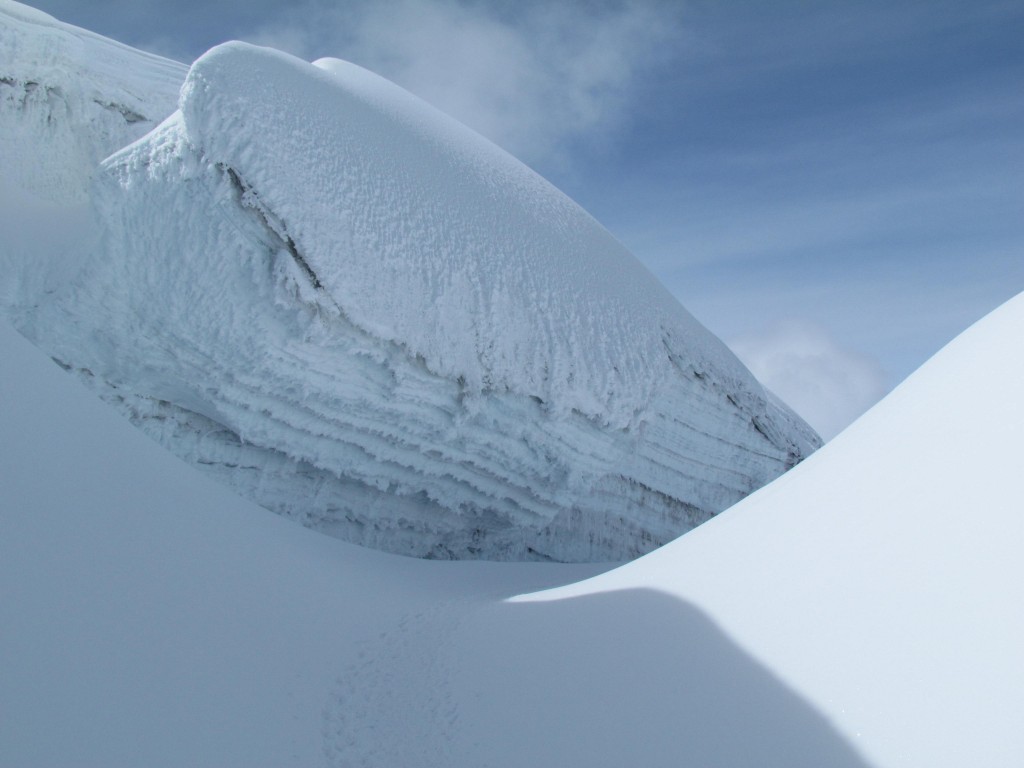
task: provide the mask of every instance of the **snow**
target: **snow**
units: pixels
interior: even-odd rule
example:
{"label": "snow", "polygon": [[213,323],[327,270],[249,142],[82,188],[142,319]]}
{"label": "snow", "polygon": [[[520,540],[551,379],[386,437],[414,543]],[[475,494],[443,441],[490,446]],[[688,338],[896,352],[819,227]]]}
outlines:
{"label": "snow", "polygon": [[[160,85],[138,90],[148,124],[94,120],[80,83],[106,94],[183,79],[185,70],[0,0],[0,42],[19,53],[0,67],[60,61],[51,73],[0,74],[2,148],[0,309],[46,353],[0,322],[0,766],[565,765],[1014,768],[1024,761],[1024,679],[1018,475],[1024,420],[1024,294],[968,330],[859,421],[798,467],[676,541],[613,571],[594,565],[422,561],[376,552],[306,530],[238,497],[211,475],[315,527],[383,548],[469,554],[582,557],[653,546],[680,528],[678,500],[700,496],[726,507],[814,440],[664,294],[596,224],[523,168],[370,74],[334,61],[314,66],[239,44],[217,49],[191,71],[179,114]],[[465,170],[467,217],[433,222],[463,250],[419,252],[402,216],[379,229],[382,256],[416,259],[431,325],[417,326],[354,246],[393,205],[443,203],[445,163]],[[366,120],[350,168],[380,197],[343,230],[316,212],[362,197],[325,177],[344,155],[304,156],[310,136],[297,111],[261,125],[245,117],[282,99],[288,87],[316,135],[338,138],[336,120]],[[494,315],[525,337],[550,328],[548,377],[479,354],[477,323]],[[592,242],[596,268],[585,283],[639,326],[595,315],[590,294],[556,295],[579,273],[577,242]],[[567,248],[495,254],[473,245],[488,219],[514,243],[557,230]],[[430,173],[369,174],[370,152],[429,165]],[[550,203],[534,231],[500,230],[537,198]],[[638,329],[671,330],[664,369]],[[261,129],[281,129],[281,153],[266,161]],[[124,413],[193,465],[180,461],[125,422]],[[627,386],[641,367],[665,374],[635,390]],[[491,305],[482,287],[510,291],[509,305]],[[533,300],[553,316],[518,317]],[[94,161],[136,138],[97,173]],[[458,326],[459,301],[479,312]],[[350,231],[351,252],[331,239]],[[487,213],[485,192],[504,201]],[[705,513],[682,505],[690,524]],[[602,371],[613,353],[627,363]]]}
{"label": "snow", "polygon": [[660,383],[672,372],[670,352],[685,352],[694,365],[751,390],[757,387],[751,375],[618,243],[574,203],[501,150],[384,79],[338,60],[319,63],[333,78],[288,55],[237,43],[217,47],[194,63],[183,89],[181,104],[185,138],[207,162],[232,168],[293,242],[337,310],[370,335],[402,345],[411,355],[422,357],[431,372],[463,381],[470,394],[486,389],[538,397],[557,413],[576,411],[621,429],[647,408]]}
{"label": "snow", "polygon": [[16,186],[54,202],[73,203],[86,201],[91,173],[104,157],[150,130],[174,109],[177,94],[187,69],[180,64],[138,51],[82,29],[64,24],[41,12],[11,0],[0,0],[0,49],[5,52],[0,70],[0,113],[4,120],[4,141],[0,143],[0,165],[4,170],[4,186]]}
{"label": "snow", "polygon": [[188,70],[183,65],[138,51],[82,29],[62,23],[44,13],[11,0],[0,0],[0,159],[0,228],[4,237],[0,253],[0,308],[6,316],[21,319],[75,273],[81,252],[98,237],[89,198],[91,184],[101,159],[145,134],[175,110],[179,88]]}
{"label": "snow", "polygon": [[[48,19],[8,3],[0,8],[0,30],[19,58],[4,82],[61,96],[31,107],[19,96],[0,110],[0,123],[23,170],[4,180],[1,222],[14,235],[0,266],[0,305],[19,330],[80,375],[164,446],[272,510],[346,540],[403,554],[440,558],[622,560],[641,554],[701,522],[790,467],[819,443],[810,428],[769,396],[723,345],[704,329],[589,215],[508,154],[385,80],[345,62],[322,60],[314,66],[277,52],[237,43],[216,47],[189,70]],[[36,156],[63,177],[33,170]]]}
{"label": "snow", "polygon": [[877,766],[1018,765],[1024,756],[1024,736],[1015,717],[1024,704],[1024,622],[1020,548],[1024,527],[1019,500],[1020,442],[1024,429],[1024,361],[1014,348],[1024,329],[1024,298],[1022,294],[961,335],[877,406],[809,460],[711,522],[650,555],[599,578],[522,600],[558,601],[646,588],[703,609],[736,641],[807,698]]}
{"label": "snow", "polygon": [[418,612],[443,611],[444,604],[511,590],[507,582],[549,584],[595,568],[535,565],[526,571],[418,561],[370,552],[304,529],[244,501],[163,451],[5,326],[0,331],[0,435],[0,486],[4,503],[0,509],[0,660],[0,764],[19,767],[53,765],[104,766],[148,765],[271,766],[319,764],[323,747],[323,711],[358,658]]}
{"label": "snow", "polygon": [[792,472],[681,539],[626,566],[583,581],[597,566],[428,562],[373,552],[302,529],[235,497],[160,450],[8,328],[1,330],[0,473],[4,502],[0,518],[0,657],[9,660],[0,679],[0,765],[515,765],[902,766],[1019,766],[1024,747],[1018,721],[1023,687],[1017,448],[1024,423],[1024,363],[1011,349],[1024,328],[1024,295],[969,330],[860,421]]}
{"label": "snow", "polygon": [[774,403],[728,350],[685,311],[624,248],[578,206],[507,154],[387,81],[347,63],[323,60],[314,66],[272,50],[234,43],[216,47],[193,65],[181,90],[180,109],[149,134],[106,159],[94,184],[99,244],[74,251],[74,269],[40,301],[18,298],[17,326],[66,365],[81,371],[163,445],[223,479],[258,503],[343,539],[404,554],[442,558],[621,560],[641,554],[701,522],[790,467],[819,444],[813,432],[789,410]]}

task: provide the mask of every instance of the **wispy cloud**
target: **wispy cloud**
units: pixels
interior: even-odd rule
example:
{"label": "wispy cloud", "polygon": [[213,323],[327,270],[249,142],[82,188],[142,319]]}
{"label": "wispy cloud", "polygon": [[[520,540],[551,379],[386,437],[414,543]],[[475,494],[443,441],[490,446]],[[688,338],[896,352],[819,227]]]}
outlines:
{"label": "wispy cloud", "polygon": [[381,3],[351,3],[339,10],[310,3],[295,10],[285,25],[276,20],[248,35],[249,39],[289,51],[307,59],[333,55],[353,61],[397,82],[528,162],[553,162],[572,141],[598,141],[629,121],[632,88],[648,69],[672,54],[683,33],[677,13],[667,4],[655,2],[564,4],[526,3],[508,4],[445,0],[391,0]]}
{"label": "wispy cloud", "polygon": [[832,438],[881,398],[887,392],[887,378],[879,365],[866,356],[841,346],[820,328],[804,323],[791,321],[761,333],[732,340],[730,347],[759,380],[801,415],[826,440]]}
{"label": "wispy cloud", "polygon": [[188,63],[214,44],[234,38],[271,46],[309,60],[328,56],[346,59],[387,77],[445,111],[531,164],[550,170],[570,166],[577,145],[599,147],[627,128],[639,101],[638,88],[657,65],[678,57],[684,45],[683,4],[670,0],[592,0],[556,4],[541,0],[297,0],[286,4],[276,0],[180,0],[171,5],[161,0],[35,0],[45,11],[120,40]]}

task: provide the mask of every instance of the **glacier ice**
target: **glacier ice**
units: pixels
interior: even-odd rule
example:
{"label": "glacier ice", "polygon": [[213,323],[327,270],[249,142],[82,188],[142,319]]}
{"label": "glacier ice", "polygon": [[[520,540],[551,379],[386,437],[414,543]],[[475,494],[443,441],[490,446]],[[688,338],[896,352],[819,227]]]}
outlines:
{"label": "glacier ice", "polygon": [[[501,150],[378,76],[334,59],[309,64],[275,51],[236,43],[216,47],[191,66],[174,115],[103,162],[90,193],[101,234],[99,244],[82,249],[67,280],[17,321],[48,352],[85,375],[159,442],[271,509],[351,541],[418,557],[617,561],[646,552],[710,517],[799,461],[819,444],[812,430],[766,392],[719,341],[697,323],[629,253],[577,205]],[[92,131],[85,117],[69,115],[68,135]],[[174,80],[174,67],[153,64],[165,84]]]}
{"label": "glacier ice", "polygon": [[188,67],[139,51],[65,23],[13,0],[0,1],[0,229],[0,305],[9,315],[44,300],[84,242],[91,237],[90,185],[99,164],[107,155],[144,135],[175,110],[180,87]]}
{"label": "glacier ice", "polygon": [[0,50],[4,51],[0,71],[0,114],[3,118],[4,141],[0,142],[0,159],[5,185],[16,185],[52,201],[66,203],[85,201],[94,167],[109,154],[146,133],[175,109],[178,91],[187,69],[176,62],[139,51],[92,33],[62,23],[44,13],[10,0],[1,0],[0,5]]}

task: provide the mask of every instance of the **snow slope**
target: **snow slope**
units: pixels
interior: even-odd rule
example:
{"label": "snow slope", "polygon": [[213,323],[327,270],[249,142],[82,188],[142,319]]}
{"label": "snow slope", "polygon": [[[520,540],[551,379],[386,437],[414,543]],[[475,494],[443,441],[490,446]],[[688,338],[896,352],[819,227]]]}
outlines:
{"label": "snow slope", "polygon": [[[0,765],[21,768],[52,766],[373,766],[524,765],[526,756],[549,749],[548,758],[592,752],[578,736],[589,727],[588,708],[517,730],[516,718],[540,711],[602,678],[611,687],[629,670],[680,658],[676,635],[655,632],[637,652],[621,645],[652,627],[649,621],[623,626],[620,619],[666,605],[605,606],[573,629],[500,600],[517,592],[563,583],[593,574],[597,566],[422,561],[374,552],[310,532],[238,498],[160,449],[4,325],[0,330],[0,435],[0,628]],[[678,765],[681,757],[706,754],[706,765],[726,765],[711,752],[721,741],[700,736],[732,703],[753,723],[763,720],[777,730],[740,737],[762,753],[755,766],[860,765],[825,722],[705,620],[685,613],[717,667],[697,653],[688,656],[704,666],[705,688],[641,691],[635,681],[621,690],[623,707],[661,723],[687,701],[693,724],[667,730],[654,743],[619,730],[584,734],[600,743],[620,741],[607,760],[544,760],[540,764],[622,765],[618,757],[627,752],[648,765]],[[463,633],[464,623],[495,607],[512,610],[536,630],[532,645],[518,646],[521,638]],[[579,662],[547,681],[520,683],[548,654],[526,659],[522,651],[542,643],[561,655],[571,639]],[[461,680],[486,665],[491,690],[463,693]],[[743,680],[743,687],[723,699],[715,689],[720,679]],[[471,724],[498,710],[482,731]],[[607,711],[622,710],[613,698]]]}
{"label": "snow slope", "polygon": [[1024,684],[1018,447],[1024,427],[1024,364],[1014,348],[1024,329],[1024,295],[965,333],[866,416],[801,466],[699,529],[633,563],[580,582],[596,566],[428,562],[373,552],[306,531],[234,497],[150,443],[8,328],[0,328],[0,435],[0,627],[0,766],[536,765],[757,767],[884,766],[1019,766],[1024,756],[1019,720]]}
{"label": "snow slope", "polygon": [[64,364],[81,371],[163,445],[227,481],[258,503],[347,540],[400,553],[439,558],[621,560],[643,553],[701,522],[795,464],[819,443],[801,419],[771,398],[725,347],[690,316],[624,248],[579,207],[509,155],[395,86],[353,65],[328,59],[313,66],[275,51],[236,43],[217,47],[194,63],[181,90],[180,109],[153,132],[104,161],[95,192],[98,243],[78,252],[61,286],[52,279],[41,303],[18,298],[17,325]]}
{"label": "snow slope", "polygon": [[[432,563],[373,552],[308,531],[244,501],[165,452],[2,323],[0,330],[0,558],[0,765],[21,768],[49,766],[308,766],[322,764],[324,711],[362,655],[420,615],[441,615],[452,606],[527,584],[549,584],[594,571],[594,566],[487,567],[474,563]],[[420,712],[411,734],[442,713]],[[431,638],[423,635],[421,653],[429,653]],[[381,669],[382,684],[393,672]]]}
{"label": "snow slope", "polygon": [[[878,405],[805,463],[707,524],[652,554],[603,576],[558,590],[519,598],[522,602],[552,606],[640,590],[655,590],[666,601],[683,601],[705,611],[734,639],[809,700],[877,766],[1016,766],[1024,763],[1024,734],[1018,719],[1024,708],[1024,571],[1021,555],[1024,527],[1019,485],[1024,417],[1024,358],[1018,352],[1024,332],[1024,295],[1020,295],[962,334]],[[510,615],[486,624],[486,632],[516,631]],[[470,685],[480,691],[491,683],[482,667]],[[543,682],[544,668],[520,680],[526,686]],[[529,719],[555,715],[554,708],[540,707]],[[530,644],[527,631],[516,638]]]}

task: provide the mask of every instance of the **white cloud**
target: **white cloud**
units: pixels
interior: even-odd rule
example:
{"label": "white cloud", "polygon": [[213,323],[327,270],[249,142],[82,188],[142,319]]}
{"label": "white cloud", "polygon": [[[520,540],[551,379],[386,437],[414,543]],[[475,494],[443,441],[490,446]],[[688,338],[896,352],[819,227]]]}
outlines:
{"label": "white cloud", "polygon": [[565,144],[575,139],[598,140],[629,119],[630,91],[653,64],[672,55],[681,39],[681,26],[671,4],[650,1],[558,4],[533,3],[509,4],[473,2],[466,0],[390,0],[378,3],[358,2],[337,10],[311,4],[295,11],[283,25],[279,19],[248,38],[253,41],[278,47],[308,59],[332,55],[352,61],[395,81],[528,162],[558,161]]}
{"label": "white cloud", "polygon": [[857,352],[843,348],[821,329],[805,323],[790,321],[767,331],[732,340],[729,345],[741,360],[765,386],[785,401],[827,440],[837,434],[888,392],[887,377],[877,362]]}

